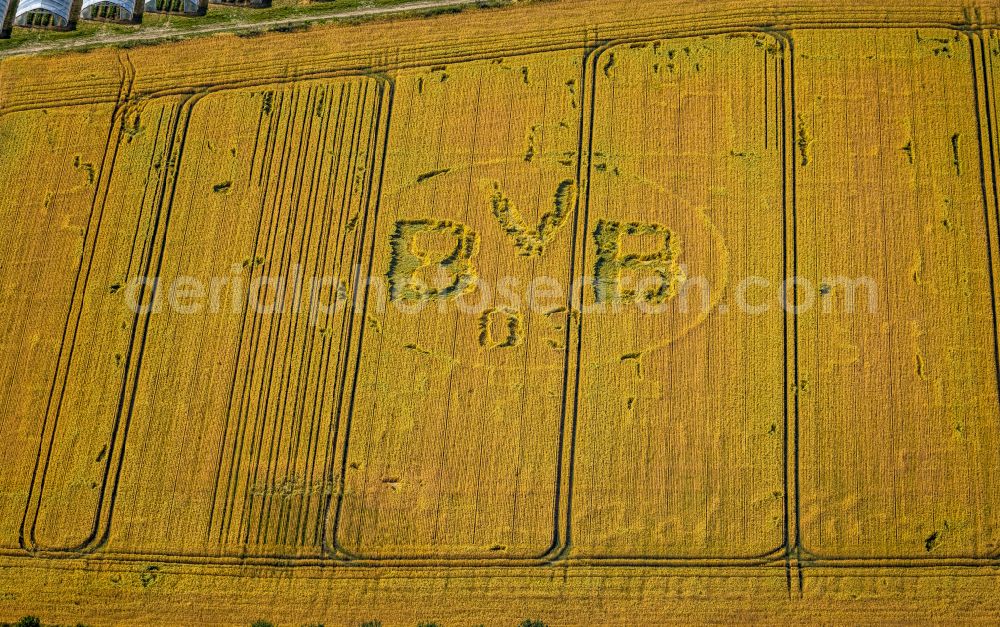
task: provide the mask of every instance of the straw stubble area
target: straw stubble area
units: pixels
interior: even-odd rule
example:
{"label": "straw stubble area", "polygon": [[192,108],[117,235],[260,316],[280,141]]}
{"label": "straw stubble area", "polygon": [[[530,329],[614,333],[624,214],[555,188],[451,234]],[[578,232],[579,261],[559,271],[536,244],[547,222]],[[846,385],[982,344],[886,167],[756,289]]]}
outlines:
{"label": "straw stubble area", "polygon": [[242,38],[223,36],[145,48],[6,60],[0,63],[0,411],[5,457],[0,486],[0,619],[36,613],[46,622],[166,621],[419,624],[622,623],[774,616],[928,618],[950,611],[985,620],[997,611],[995,570],[1000,564],[1000,412],[995,278],[1000,269],[996,171],[996,11],[934,4],[873,8],[791,4],[758,15],[735,2],[715,9],[598,3],[583,0],[418,20]]}

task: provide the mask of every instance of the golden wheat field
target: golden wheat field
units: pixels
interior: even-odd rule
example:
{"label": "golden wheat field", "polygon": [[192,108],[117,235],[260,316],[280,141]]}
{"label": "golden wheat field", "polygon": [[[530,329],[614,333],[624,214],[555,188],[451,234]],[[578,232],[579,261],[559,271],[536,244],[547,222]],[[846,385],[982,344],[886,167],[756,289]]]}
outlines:
{"label": "golden wheat field", "polygon": [[772,4],[568,0],[485,11],[253,36],[219,35],[162,45],[0,59],[0,621],[36,615],[43,624],[539,625],[728,622],[912,622],[1000,620],[1000,372],[996,280],[1000,272],[998,192],[1000,9],[995,3],[782,1]]}

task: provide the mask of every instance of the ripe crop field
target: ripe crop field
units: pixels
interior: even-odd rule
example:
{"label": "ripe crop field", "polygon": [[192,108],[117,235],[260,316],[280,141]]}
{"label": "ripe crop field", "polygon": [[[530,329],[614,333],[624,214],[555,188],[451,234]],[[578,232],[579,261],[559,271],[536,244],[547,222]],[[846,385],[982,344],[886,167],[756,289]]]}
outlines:
{"label": "ripe crop field", "polygon": [[151,46],[0,60],[0,417],[4,459],[0,480],[0,622],[34,614],[45,623],[190,623],[532,625],[774,620],[907,621],[1000,620],[1000,424],[998,126],[1000,8],[928,0],[845,6],[806,0],[759,9],[743,2],[696,3],[569,0],[447,16],[244,37],[223,35]]}

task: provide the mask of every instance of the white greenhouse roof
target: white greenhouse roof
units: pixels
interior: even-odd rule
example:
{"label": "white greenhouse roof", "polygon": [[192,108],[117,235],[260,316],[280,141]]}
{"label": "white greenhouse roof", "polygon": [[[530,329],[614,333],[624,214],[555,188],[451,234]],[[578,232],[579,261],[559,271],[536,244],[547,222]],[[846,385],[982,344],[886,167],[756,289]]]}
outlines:
{"label": "white greenhouse roof", "polygon": [[18,5],[16,15],[18,18],[32,11],[41,10],[51,13],[68,21],[70,16],[72,0],[21,0]]}
{"label": "white greenhouse roof", "polygon": [[[200,5],[199,0],[183,0],[183,13],[194,13],[198,12]],[[157,12],[157,0],[146,0],[145,5],[145,11],[150,12]]]}
{"label": "white greenhouse roof", "polygon": [[134,11],[136,4],[136,0],[83,0],[81,9],[83,14],[87,14],[88,9],[102,5],[113,5],[122,9],[130,18]]}

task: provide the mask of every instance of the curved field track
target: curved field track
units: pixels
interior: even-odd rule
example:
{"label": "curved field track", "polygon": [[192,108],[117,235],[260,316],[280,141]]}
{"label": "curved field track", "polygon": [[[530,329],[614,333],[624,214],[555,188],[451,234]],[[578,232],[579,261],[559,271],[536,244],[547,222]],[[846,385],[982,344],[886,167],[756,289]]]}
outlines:
{"label": "curved field track", "polygon": [[45,623],[191,623],[529,625],[796,620],[839,622],[1000,621],[1000,391],[998,129],[1000,10],[992,4],[779,2],[764,10],[743,2],[642,2],[572,0],[466,14],[242,37],[231,34],[155,46],[0,59],[0,420],[5,465],[0,473],[0,621],[36,614]]}

